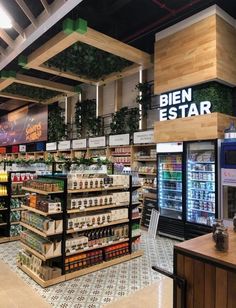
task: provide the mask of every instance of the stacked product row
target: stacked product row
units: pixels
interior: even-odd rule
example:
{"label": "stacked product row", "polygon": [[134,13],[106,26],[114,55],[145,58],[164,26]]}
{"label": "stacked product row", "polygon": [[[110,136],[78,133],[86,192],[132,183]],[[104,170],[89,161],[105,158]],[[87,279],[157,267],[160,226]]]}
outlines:
{"label": "stacked product row", "polygon": [[136,200],[136,195],[132,194],[131,179],[128,175],[113,175],[109,176],[100,174],[88,175],[71,172],[67,178],[42,176],[27,183],[23,188],[27,192],[23,207],[26,211],[22,215],[21,224],[23,228],[21,235],[23,246],[23,251],[19,256],[19,267],[34,276],[42,279],[42,283],[53,284],[53,279],[59,276],[64,277],[69,273],[101,263],[105,265],[107,261],[126,255],[132,255],[132,246],[135,251],[140,248],[140,232],[136,205],[132,206],[132,198]]}

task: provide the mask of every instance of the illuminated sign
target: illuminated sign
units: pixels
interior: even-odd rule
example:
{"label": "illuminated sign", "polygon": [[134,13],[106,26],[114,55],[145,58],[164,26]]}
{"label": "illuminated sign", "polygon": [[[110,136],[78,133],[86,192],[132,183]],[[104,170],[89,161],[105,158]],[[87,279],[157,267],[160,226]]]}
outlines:
{"label": "illuminated sign", "polygon": [[196,104],[192,102],[193,98],[192,93],[192,88],[188,88],[186,89],[180,90],[160,95],[160,121],[171,120],[178,118],[192,117],[193,116],[202,115],[211,113],[211,107],[212,105],[210,101],[202,101]]}

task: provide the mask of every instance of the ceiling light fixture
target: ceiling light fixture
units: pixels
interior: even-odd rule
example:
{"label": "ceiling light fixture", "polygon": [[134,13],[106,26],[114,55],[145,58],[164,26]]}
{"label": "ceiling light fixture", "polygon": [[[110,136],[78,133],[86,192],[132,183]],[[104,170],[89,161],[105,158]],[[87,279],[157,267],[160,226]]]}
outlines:
{"label": "ceiling light fixture", "polygon": [[0,9],[0,28],[5,28],[3,29],[12,28],[12,24],[11,19],[7,14],[1,6]]}

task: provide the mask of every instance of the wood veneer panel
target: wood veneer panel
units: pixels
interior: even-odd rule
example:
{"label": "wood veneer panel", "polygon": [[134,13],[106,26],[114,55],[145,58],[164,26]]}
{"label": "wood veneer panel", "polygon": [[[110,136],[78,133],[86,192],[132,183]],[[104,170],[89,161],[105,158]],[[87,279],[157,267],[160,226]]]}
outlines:
{"label": "wood veneer panel", "polygon": [[234,272],[228,272],[228,304],[227,308],[235,308],[236,306],[236,300],[235,296],[236,288],[236,273]]}
{"label": "wood veneer panel", "polygon": [[192,258],[186,257],[184,258],[185,274],[185,278],[187,282],[186,301],[186,307],[193,308],[194,292],[194,261]]}
{"label": "wood veneer panel", "polygon": [[159,40],[155,44],[155,55],[154,74],[155,86],[154,90],[155,94],[158,94],[180,88],[211,80],[216,78],[216,15],[212,15],[190,26],[164,38]]}
{"label": "wood veneer panel", "polygon": [[215,266],[209,264],[205,264],[205,290],[204,295],[205,293],[204,301],[205,299],[204,307],[209,308],[215,308],[215,294],[216,276],[216,270]]}
{"label": "wood veneer panel", "polygon": [[217,78],[232,85],[236,86],[236,29],[219,16],[216,16],[216,42],[217,64]]}
{"label": "wood veneer panel", "polygon": [[202,115],[189,118],[182,118],[169,121],[159,121],[155,123],[154,136],[155,142],[172,142],[183,141],[204,140],[215,139],[224,137],[224,129],[229,126],[230,122],[235,121],[236,119],[235,117],[233,117],[219,113],[212,113],[210,114]]}
{"label": "wood veneer panel", "polygon": [[227,303],[227,289],[228,285],[227,280],[227,271],[219,268],[216,268],[216,291],[215,304],[215,308],[228,308]]}
{"label": "wood veneer panel", "polygon": [[[177,275],[180,277],[184,277],[184,256],[180,254],[177,254]],[[181,289],[176,285],[178,284],[175,284],[176,292],[176,308],[181,308]]]}
{"label": "wood veneer panel", "polygon": [[[204,281],[205,275],[205,268],[204,263],[196,260],[194,260],[194,277],[193,282],[194,280],[193,292],[193,296],[194,302],[193,307],[196,308],[204,307],[204,306],[205,298],[204,300],[205,294],[204,292],[205,288],[205,279]],[[188,306],[186,307],[192,307],[190,306],[186,305]]]}

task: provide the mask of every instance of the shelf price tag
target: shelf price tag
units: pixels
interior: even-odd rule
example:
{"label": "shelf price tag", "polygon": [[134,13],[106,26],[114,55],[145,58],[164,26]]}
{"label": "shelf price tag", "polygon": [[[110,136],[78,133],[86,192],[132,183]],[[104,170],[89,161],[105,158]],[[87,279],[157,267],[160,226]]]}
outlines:
{"label": "shelf price tag", "polygon": [[148,130],[150,131],[136,132],[134,134],[134,144],[145,144],[154,143],[154,130]]}
{"label": "shelf price tag", "polygon": [[121,134],[117,135],[110,135],[109,138],[109,145],[112,146],[129,145],[130,145],[130,134]]}

